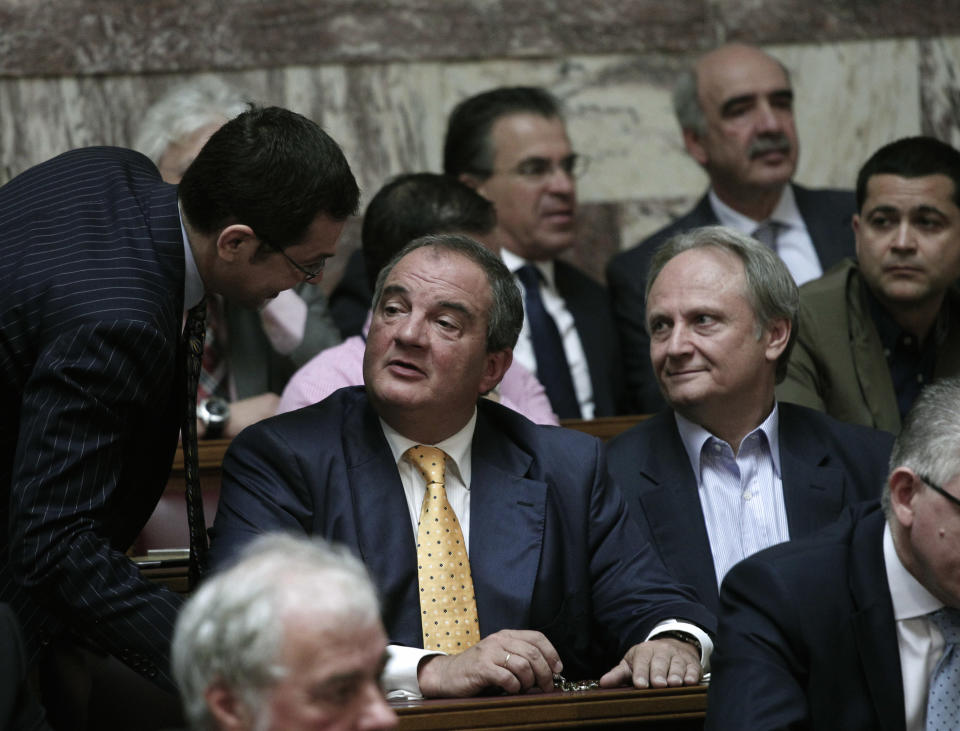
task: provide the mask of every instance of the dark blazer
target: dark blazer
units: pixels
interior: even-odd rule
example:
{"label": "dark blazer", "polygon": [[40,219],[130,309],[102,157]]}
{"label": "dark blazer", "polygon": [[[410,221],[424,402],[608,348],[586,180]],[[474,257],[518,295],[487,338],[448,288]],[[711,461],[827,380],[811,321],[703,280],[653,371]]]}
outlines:
{"label": "dark blazer", "polygon": [[178,352],[184,293],[184,250],[175,187],[163,183],[155,167],[141,154],[113,148],[88,148],[67,153],[25,172],[0,189],[0,500],[11,512],[0,524],[0,600],[12,605],[22,627],[29,659],[65,626],[169,688],[168,646],[181,597],[143,578],[123,554],[147,521],[165,485],[176,445],[185,396],[183,358]]}
{"label": "dark blazer", "polygon": [[[655,413],[666,406],[650,364],[649,339],[645,324],[645,291],[647,274],[651,260],[657,248],[675,234],[695,228],[718,224],[706,193],[691,211],[628,250],[616,255],[608,262],[606,273],[625,369],[627,394],[632,410],[638,413]],[[844,257],[854,256],[855,245],[851,222],[856,207],[854,193],[842,190],[813,190],[792,184],[796,203],[806,225],[824,272]]]}
{"label": "dark blazer", "polygon": [[[510,410],[481,398],[472,449],[472,477],[469,549],[482,636],[507,628],[541,630],[557,648],[567,672],[577,677],[595,676],[613,667],[627,648],[642,640],[658,621],[674,617],[686,619],[712,631],[713,616],[693,601],[691,589],[677,586],[626,514],[621,492],[607,480],[599,440],[574,431],[536,425]],[[339,390],[322,402],[250,426],[234,440],[224,460],[220,502],[212,533],[211,565],[222,568],[257,533],[280,529],[319,536],[348,545],[366,564],[379,591],[386,630],[392,643],[422,648],[415,540],[398,471],[376,415],[361,386]]]}
{"label": "dark blazer", "polygon": [[[718,607],[718,592],[712,554],[694,472],[678,431],[673,411],[664,411],[617,436],[607,445],[609,473],[625,494],[631,515],[651,537],[651,541],[668,569],[681,582],[694,587],[704,604],[716,614]],[[847,505],[879,497],[887,472],[887,462],[894,437],[888,433],[847,424],[813,410],[787,403],[779,403],[779,436],[784,499],[791,539],[805,536],[835,521]]]}
{"label": "dark blazer", "polygon": [[16,617],[8,605],[0,603],[0,729],[7,731],[42,731],[50,729],[44,719],[44,711],[30,688],[22,639]]}
{"label": "dark blazer", "polygon": [[720,630],[713,659],[706,728],[726,731],[778,729],[843,729],[847,731],[903,731],[906,724],[897,634],[882,550],[884,515],[876,502],[854,506],[838,523],[811,537],[774,546],[742,561],[728,573],[721,590]]}
{"label": "dark blazer", "polygon": [[626,412],[623,366],[620,356],[618,337],[611,310],[609,297],[605,288],[576,267],[557,259],[554,266],[556,286],[574,320],[586,357],[590,372],[595,404],[595,417],[609,416]]}

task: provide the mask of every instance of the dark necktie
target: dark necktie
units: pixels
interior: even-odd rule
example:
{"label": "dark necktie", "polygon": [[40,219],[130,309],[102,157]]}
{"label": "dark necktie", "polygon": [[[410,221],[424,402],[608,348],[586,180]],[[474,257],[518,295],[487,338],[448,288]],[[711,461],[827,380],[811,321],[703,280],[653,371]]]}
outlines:
{"label": "dark necktie", "polygon": [[198,384],[197,402],[214,396],[228,399],[228,362],[224,352],[224,344],[225,324],[222,303],[217,296],[206,298],[207,304],[205,326],[205,336],[203,342],[203,353]]}
{"label": "dark necktie", "polygon": [[181,433],[181,441],[184,458],[185,490],[190,541],[189,586],[193,589],[206,569],[207,557],[207,538],[199,473],[196,419],[196,398],[202,359],[205,330],[206,303],[204,299],[188,311],[182,338],[187,372],[185,397],[186,407]]}
{"label": "dark necktie", "polygon": [[756,240],[764,244],[775,253],[777,253],[777,241],[780,230],[784,227],[779,222],[772,220],[767,220],[759,225],[754,231],[752,235]]}
{"label": "dark necktie", "polygon": [[536,374],[545,389],[552,406],[559,418],[581,418],[581,413],[560,334],[554,319],[546,309],[540,294],[540,272],[533,264],[526,264],[516,272],[525,290],[525,308],[537,365]]}

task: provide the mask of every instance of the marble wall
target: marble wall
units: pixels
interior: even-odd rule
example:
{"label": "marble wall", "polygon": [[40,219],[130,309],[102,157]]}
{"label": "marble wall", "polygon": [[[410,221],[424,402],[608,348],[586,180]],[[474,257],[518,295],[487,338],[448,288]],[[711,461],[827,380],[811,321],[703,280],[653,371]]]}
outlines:
{"label": "marble wall", "polygon": [[[61,151],[88,144],[130,144],[143,110],[174,83],[214,72],[266,103],[282,104],[316,119],[342,144],[368,199],[388,176],[404,171],[440,169],[445,114],[463,97],[499,84],[542,84],[565,102],[573,146],[592,160],[580,184],[583,236],[571,257],[601,280],[605,259],[686,210],[705,188],[705,175],[685,154],[669,102],[675,72],[694,54],[728,38],[761,43],[792,70],[801,147],[798,181],[813,186],[851,187],[858,166],[875,147],[898,136],[928,132],[960,145],[960,4],[953,0],[809,3],[798,0],[747,1],[561,0],[389,0],[381,3],[292,0],[199,0],[189,4],[172,0],[5,0],[0,3],[0,182]],[[343,252],[355,245],[355,225],[345,237]],[[335,266],[325,285],[336,282]]]}

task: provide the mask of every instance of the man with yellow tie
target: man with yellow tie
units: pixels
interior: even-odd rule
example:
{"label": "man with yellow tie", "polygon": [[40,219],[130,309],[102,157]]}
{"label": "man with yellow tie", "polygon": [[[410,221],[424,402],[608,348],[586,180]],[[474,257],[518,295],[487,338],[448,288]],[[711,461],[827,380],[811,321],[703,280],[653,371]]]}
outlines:
{"label": "man with yellow tie", "polygon": [[320,403],[255,424],[234,441],[225,459],[221,499],[213,531],[212,564],[221,567],[257,533],[274,529],[320,535],[349,546],[365,561],[380,594],[392,655],[383,680],[388,690],[428,696],[471,696],[494,686],[513,694],[533,687],[552,690],[556,672],[570,679],[599,678],[602,685],[666,686],[697,683],[710,654],[713,619],[688,588],[677,586],[628,515],[620,490],[609,482],[599,440],[577,432],[535,425],[519,414],[480,397],[496,385],[509,365],[523,318],[519,289],[500,259],[466,236],[430,236],[413,241],[379,275],[364,362],[365,386],[342,389]]}

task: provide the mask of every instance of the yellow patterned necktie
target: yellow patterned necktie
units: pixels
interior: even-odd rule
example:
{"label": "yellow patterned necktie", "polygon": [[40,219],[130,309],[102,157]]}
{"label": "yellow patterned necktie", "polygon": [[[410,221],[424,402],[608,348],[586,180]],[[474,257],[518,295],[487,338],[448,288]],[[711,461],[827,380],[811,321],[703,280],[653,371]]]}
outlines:
{"label": "yellow patterned necktie", "polygon": [[419,588],[424,649],[437,650],[453,654],[464,651],[479,641],[479,628],[474,590],[466,547],[459,522],[447,499],[444,485],[445,453],[434,447],[417,445],[406,451],[403,457],[419,469],[427,483],[418,525],[417,546]]}

